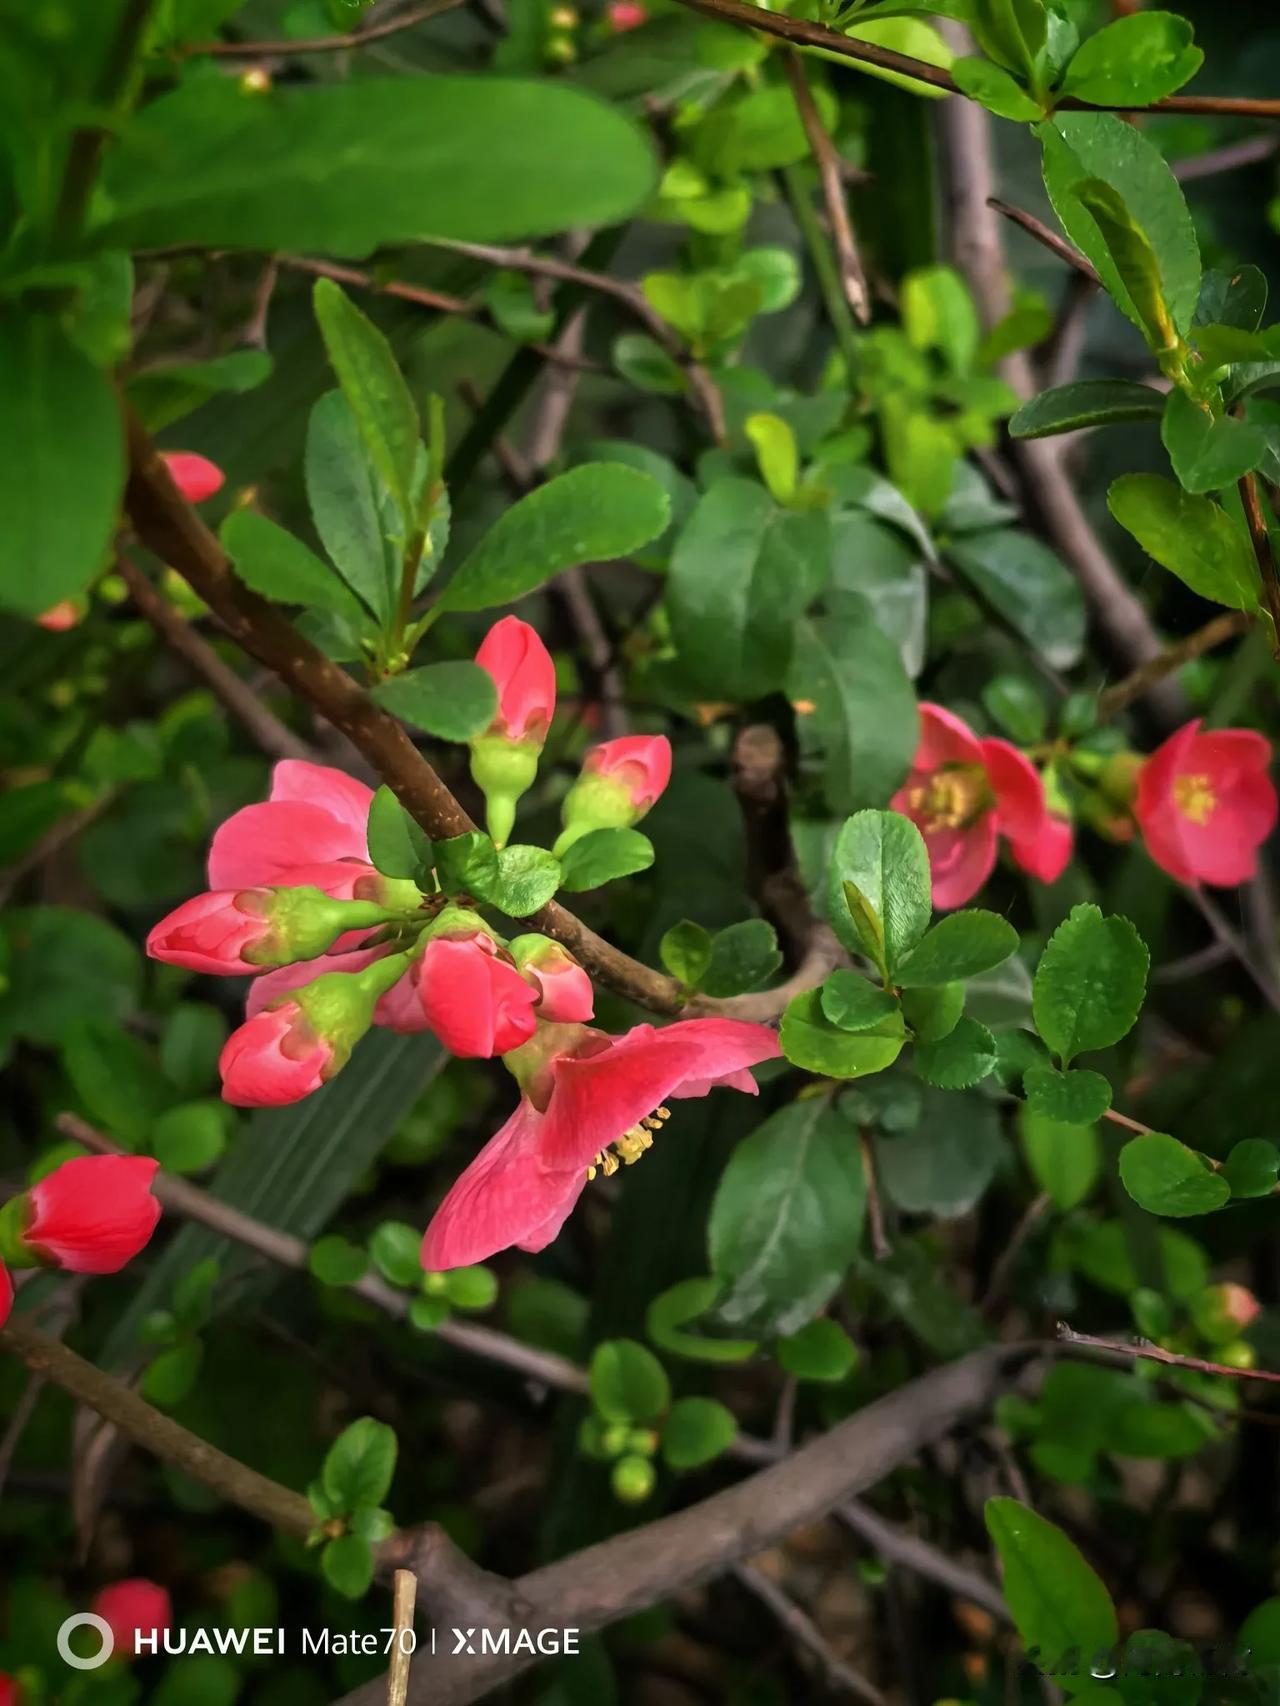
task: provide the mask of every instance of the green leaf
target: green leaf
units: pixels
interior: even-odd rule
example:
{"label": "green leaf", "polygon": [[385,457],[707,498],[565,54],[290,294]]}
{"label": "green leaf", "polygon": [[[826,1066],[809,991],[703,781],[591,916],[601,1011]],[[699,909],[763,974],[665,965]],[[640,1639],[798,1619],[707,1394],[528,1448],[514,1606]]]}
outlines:
{"label": "green leaf", "polygon": [[820,992],[812,991],[796,996],[786,1007],[779,1034],[784,1056],[795,1065],[821,1076],[850,1079],[882,1071],[896,1059],[907,1038],[900,1010],[855,1034],[836,1026],[825,1017]]}
{"label": "green leaf", "polygon": [[655,1345],[671,1354],[709,1363],[734,1363],[748,1360],[757,1350],[756,1341],[715,1337],[682,1329],[710,1311],[722,1289],[719,1282],[709,1277],[697,1277],[681,1282],[661,1293],[650,1302],[645,1317],[646,1332]]}
{"label": "green leaf", "polygon": [[183,1103],[160,1114],[150,1133],[147,1149],[167,1172],[183,1175],[204,1172],[217,1162],[225,1150],[234,1118],[224,1102],[210,1099]]}
{"label": "green leaf", "polygon": [[794,1333],[827,1304],[860,1247],[866,1183],[855,1128],[824,1096],[798,1100],[775,1113],[734,1149],[716,1190],[708,1225],[708,1247],[713,1276],[726,1289],[716,1314],[725,1325],[761,1335]]}
{"label": "green leaf", "polygon": [[1096,379],[1076,382],[1046,390],[1022,405],[1009,421],[1010,435],[1017,439],[1039,438],[1096,426],[1160,418],[1165,408],[1165,396],[1153,387],[1122,379]]}
{"label": "green leaf", "polygon": [[330,278],[319,278],[313,287],[314,310],[330,361],[349,404],[372,465],[398,505],[406,539],[412,534],[414,522],[413,486],[420,445],[417,407],[385,337]]}
{"label": "green leaf", "polygon": [[482,538],[444,589],[439,605],[446,610],[471,611],[517,601],[566,568],[590,561],[606,561],[625,556],[659,536],[669,524],[670,500],[658,482],[635,469],[616,463],[587,463],[547,482],[512,505]]}
{"label": "green leaf", "polygon": [[1265,1139],[1245,1139],[1233,1145],[1222,1165],[1221,1176],[1226,1179],[1234,1196],[1248,1198],[1271,1195],[1280,1174],[1280,1149]]}
{"label": "green leaf", "polygon": [[688,389],[684,371],[676,359],[655,339],[643,333],[623,333],[614,340],[611,353],[613,363],[619,374],[639,389],[661,395],[681,395]]}
{"label": "green leaf", "polygon": [[311,410],[308,423],[304,468],[309,505],[318,536],[341,577],[384,626],[389,622],[393,604],[393,563],[384,544],[380,497],[353,412],[341,390],[322,395]]}
{"label": "green leaf", "polygon": [[1097,1131],[1093,1125],[1066,1124],[1048,1117],[1029,1105],[1023,1108],[1021,1118],[1022,1142],[1028,1165],[1040,1190],[1048,1194],[1057,1208],[1064,1211],[1074,1208],[1086,1199],[1097,1181],[1101,1164],[1101,1149]]}
{"label": "green leaf", "polygon": [[790,504],[796,496],[799,478],[799,458],[795,434],[789,423],[776,415],[762,412],[748,416],[743,429],[754,448],[761,477],[774,500],[781,505]]}
{"label": "green leaf", "polygon": [[1028,1104],[1039,1114],[1052,1121],[1079,1126],[1090,1125],[1103,1117],[1111,1105],[1111,1087],[1106,1078],[1096,1072],[1081,1070],[1060,1072],[1049,1066],[1033,1066],[1023,1074],[1023,1088]]}
{"label": "green leaf", "polygon": [[497,715],[497,694],[492,676],[473,662],[453,660],[429,664],[390,678],[372,688],[372,696],[383,706],[413,726],[442,740],[464,742],[485,731]]}
{"label": "green leaf", "polygon": [[711,957],[701,984],[702,991],[709,996],[720,998],[752,991],[766,984],[783,963],[774,927],[762,919],[749,919],[727,927],[716,934],[712,943]]}
{"label": "green leaf", "polygon": [[1033,1012],[1038,1033],[1066,1067],[1077,1053],[1110,1047],[1128,1033],[1137,1018],[1145,993],[1149,954],[1133,924],[1121,917],[1104,917],[1097,905],[1078,904],[1052,935],[1038,964],[1033,987]]}
{"label": "green leaf", "polygon": [[414,1289],[420,1284],[423,1274],[421,1254],[422,1233],[407,1223],[387,1221],[382,1223],[376,1228],[370,1241],[370,1255],[380,1274],[392,1285]]}
{"label": "green leaf", "polygon": [[175,1407],[188,1397],[197,1382],[203,1361],[203,1345],[199,1339],[191,1338],[161,1352],[147,1367],[141,1381],[142,1392],[149,1401],[163,1409]]}
{"label": "green leaf", "polygon": [[451,1270],[444,1275],[445,1296],[454,1307],[470,1311],[484,1311],[493,1307],[499,1295],[499,1285],[497,1277],[491,1269],[480,1264]]}
{"label": "green leaf", "polygon": [[1113,482],[1108,494],[1108,506],[1113,516],[1153,558],[1202,597],[1240,610],[1251,611],[1258,607],[1261,587],[1257,564],[1245,525],[1210,499],[1185,493],[1171,482],[1150,474],[1129,474]]}
{"label": "green leaf", "polygon": [[903,1212],[956,1218],[969,1212],[980,1199],[1007,1153],[993,1105],[979,1097],[955,1095],[939,1088],[925,1089],[918,1119],[906,1130],[877,1135],[875,1148],[877,1168],[883,1190]]}
{"label": "green leaf", "polygon": [[336,1439],[326,1455],[321,1476],[325,1492],[341,1512],[350,1512],[362,1507],[380,1505],[389,1490],[395,1470],[398,1449],[396,1435],[392,1428],[370,1417],[363,1417],[347,1427]]}
{"label": "green leaf", "polygon": [[946,557],[991,605],[1053,668],[1068,668],[1079,660],[1084,643],[1085,611],[1078,583],[1058,557],[1027,532],[1009,527],[970,532],[947,543]]}
{"label": "green leaf", "polygon": [[80,594],[102,567],[118,518],[125,473],[121,415],[110,378],[69,342],[53,314],[24,313],[10,305],[0,323],[0,509],[4,517],[5,542],[0,577],[0,602],[33,617],[63,599]]}
{"label": "green leaf", "polygon": [[971,0],[970,23],[976,38],[989,57],[1012,70],[1029,73],[1034,70],[1036,59],[1047,39],[1048,20],[1041,0]]}
{"label": "green leaf", "polygon": [[914,1058],[916,1069],[925,1081],[939,1088],[953,1090],[969,1088],[988,1076],[995,1068],[997,1051],[994,1037],[988,1029],[972,1018],[961,1018],[946,1035],[935,1041],[917,1043]]}
{"label": "green leaf", "polygon": [[830,1318],[820,1317],[810,1322],[798,1331],[779,1340],[775,1348],[775,1356],[781,1367],[797,1379],[835,1383],[844,1379],[858,1362],[858,1349],[841,1326]]}
{"label": "green leaf", "polygon": [[543,848],[522,843],[501,848],[496,854],[496,874],[492,879],[485,874],[474,884],[477,897],[488,902],[510,917],[525,918],[536,912],[554,896],[560,884],[560,864],[553,854]]}
{"label": "green leaf", "polygon": [[609,882],[650,868],[654,860],[653,844],[641,833],[633,829],[615,828],[589,831],[566,850],[561,859],[561,887],[569,892],[582,892],[598,888]]}
{"label": "green leaf", "polygon": [[654,187],[652,148],[635,124],[595,99],[547,78],[537,82],[475,75],[438,76],[419,73],[407,78],[364,77],[321,84],[278,84],[267,94],[245,94],[236,79],[196,77],[144,107],[122,126],[104,160],[95,240],[133,249],[172,245],[317,252],[360,259],[384,243],[431,238],[501,241],[611,223],[635,211]]}
{"label": "green leaf", "polygon": [[690,920],[683,920],[667,929],[659,943],[659,956],[666,970],[687,989],[697,989],[711,961],[712,953],[712,937],[702,926]]}
{"label": "green leaf", "polygon": [[[1119,1636],[1115,1608],[1105,1586],[1068,1537],[1028,1507],[1012,1498],[993,1498],[985,1506],[985,1523],[1002,1561],[1004,1596],[1023,1644],[1056,1659],[1076,1648],[1084,1655],[1113,1650]],[[1059,1675],[1055,1680],[1071,1694],[1096,1686],[1085,1662],[1079,1675]]]}
{"label": "green leaf", "polygon": [[1218,326],[1235,327],[1247,333],[1255,333],[1260,326],[1268,300],[1268,281],[1257,266],[1246,265],[1230,270],[1210,269],[1204,273],[1194,319],[1195,328]]}
{"label": "green leaf", "polygon": [[434,843],[433,853],[437,875],[446,894],[469,893],[479,894],[481,890],[494,887],[498,880],[498,865],[497,852],[490,837],[481,831],[472,831]]}
{"label": "green leaf", "polygon": [[1151,1132],[1131,1139],[1120,1151],[1119,1169],[1122,1182],[1131,1197],[1148,1212],[1169,1217],[1188,1217],[1210,1212],[1225,1205],[1232,1193],[1228,1181],[1213,1171],[1201,1156],[1169,1135]]}
{"label": "green leaf", "polygon": [[417,1331],[424,1333],[433,1333],[450,1318],[451,1310],[448,1300],[444,1296],[425,1295],[414,1298],[409,1307],[408,1318],[411,1326]]}
{"label": "green leaf", "polygon": [[[918,828],[906,818],[894,812],[867,810],[848,818],[837,835],[828,872],[827,915],[839,940],[849,951],[865,953],[891,976],[928,927],[931,909],[931,886],[927,853]],[[862,898],[856,918],[846,900],[846,883]]]}
{"label": "green leaf", "polygon": [[321,1553],[320,1560],[322,1573],[331,1587],[343,1597],[353,1600],[362,1598],[372,1584],[374,1569],[373,1553],[368,1540],[354,1534],[346,1534],[327,1542]]}
{"label": "green leaf", "polygon": [[662,1431],[661,1448],[664,1460],[671,1469],[679,1471],[697,1468],[719,1456],[733,1444],[738,1432],[736,1419],[731,1411],[715,1400],[697,1396],[679,1399],[672,1407]]}
{"label": "green leaf", "polygon": [[69,1026],[63,1039],[62,1064],[74,1089],[89,1114],[129,1147],[140,1147],[149,1134],[154,1120],[174,1098],[149,1048],[117,1025],[82,1019]]}
{"label": "green leaf", "polygon": [[898,1010],[898,1002],[893,994],[877,987],[858,972],[847,969],[837,969],[827,978],[820,991],[820,1003],[823,1014],[831,1024],[846,1032],[865,1031],[892,1017]]}
{"label": "green leaf", "polygon": [[293,535],[264,516],[250,509],[234,509],[221,526],[219,537],[240,578],[254,590],[277,601],[330,612],[360,626],[365,618],[361,607],[342,580]]}
{"label": "green leaf", "polygon": [[718,479],[702,497],[675,541],[667,584],[667,606],[681,671],[699,692],[743,702],[780,688],[788,673],[795,623],[825,583],[830,565],[830,534],[825,515],[779,509],[762,486],[743,478]]}
{"label": "green leaf", "polygon": [[367,832],[369,858],[377,870],[389,877],[412,880],[423,878],[432,868],[433,854],[432,845],[419,825],[405,810],[389,787],[384,784],[376,790],[370,805]]}
{"label": "green leaf", "polygon": [[160,1043],[160,1059],[162,1070],[178,1092],[185,1096],[194,1096],[209,1088],[216,1072],[218,1058],[228,1034],[227,1020],[216,1008],[202,1003],[183,1002],[172,1010],[165,1022]]}
{"label": "green leaf", "polygon": [[1162,294],[1177,332],[1186,333],[1199,296],[1201,269],[1195,230],[1183,193],[1158,148],[1137,128],[1108,113],[1058,113],[1038,129],[1044,152],[1044,177],[1049,196],[1068,235],[1094,264],[1117,305],[1145,332],[1146,326],[1128,291],[1094,217],[1075,196],[1075,186],[1084,179],[1103,180],[1120,197],[1157,258]]}
{"label": "green leaf", "polygon": [[368,1267],[368,1256],[365,1249],[334,1233],[319,1240],[310,1249],[308,1263],[311,1274],[327,1286],[340,1287],[352,1285],[364,1275]]}
{"label": "green leaf", "polygon": [[643,1345],[631,1339],[615,1339],[600,1344],[590,1360],[589,1375],[591,1395],[597,1410],[606,1421],[617,1423],[642,1423],[654,1421],[667,1411],[671,1402],[670,1382],[661,1364]]}
{"label": "green leaf", "polygon": [[902,997],[902,1006],[905,1022],[916,1041],[930,1043],[940,1041],[954,1030],[964,1011],[966,1002],[966,987],[961,981],[932,987],[904,990]]}
{"label": "green leaf", "polygon": [[989,60],[978,57],[965,57],[955,60],[951,68],[960,90],[992,113],[1012,121],[1035,122],[1043,116],[1042,107],[1008,71]]}
{"label": "green leaf", "polygon": [[1194,29],[1186,19],[1164,11],[1144,11],[1118,18],[1086,39],[1073,57],[1061,85],[1062,92],[1099,106],[1137,107],[1155,103],[1181,87],[1195,75],[1205,59],[1201,50],[1193,45]]}
{"label": "green leaf", "polygon": [[1268,438],[1259,427],[1225,414],[1215,418],[1207,406],[1199,404],[1177,387],[1168,396],[1160,434],[1181,486],[1188,492],[1203,493],[1234,485],[1239,478],[1259,465],[1267,453]]}
{"label": "green leaf", "polygon": [[1019,938],[1017,932],[1005,919],[990,911],[970,909],[949,914],[932,927],[895,968],[894,981],[901,987],[933,986],[974,977],[1003,963],[1017,950]]}
{"label": "green leaf", "polygon": [[981,327],[972,294],[962,275],[952,266],[935,265],[913,269],[903,280],[901,307],[903,329],[910,344],[918,350],[938,350],[944,357],[947,365],[954,373],[966,373],[972,367],[981,338]]}
{"label": "green leaf", "polygon": [[824,796],[833,813],[843,814],[887,800],[907,776],[918,739],[917,702],[898,647],[878,626],[869,600],[848,592],[840,597],[839,609],[799,621],[794,630],[794,650],[785,685],[788,698],[803,710],[797,712],[797,731],[803,751],[821,756]]}
{"label": "green leaf", "polygon": [[128,380],[127,393],[150,432],[158,433],[216,395],[226,393],[238,394],[254,390],[271,376],[274,364],[266,351],[241,349],[203,361],[168,363],[135,374]]}
{"label": "green leaf", "polygon": [[[861,18],[842,32],[853,39],[867,42],[944,69],[950,66],[954,57],[951,47],[932,23],[916,17],[886,15]],[[840,56],[836,63],[899,88],[916,97],[931,100],[945,99],[945,92],[914,77],[865,62],[852,61]],[[816,53],[823,57],[825,50],[817,49]]]}

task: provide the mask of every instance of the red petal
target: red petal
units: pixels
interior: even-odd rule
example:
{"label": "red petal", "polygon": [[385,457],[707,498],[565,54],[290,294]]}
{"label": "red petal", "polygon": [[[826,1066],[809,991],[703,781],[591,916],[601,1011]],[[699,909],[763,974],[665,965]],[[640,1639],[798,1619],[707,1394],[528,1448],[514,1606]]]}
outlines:
{"label": "red petal", "polygon": [[28,1192],[33,1213],[23,1239],[66,1270],[100,1275],[117,1272],[147,1244],[160,1217],[160,1205],[150,1190],[159,1163],[145,1156],[89,1156],[67,1160]]}
{"label": "red petal", "polygon": [[273,769],[270,802],[288,801],[317,806],[347,825],[359,839],[358,857],[367,858],[366,837],[367,821],[374,793],[367,785],[332,767],[318,765],[304,760],[281,760]]}
{"label": "red petal", "polygon": [[233,889],[294,883],[296,871],[346,860],[368,861],[365,836],[321,806],[291,801],[268,801],[244,807],[220,825],[211,841],[208,868],[211,889]]}
{"label": "red petal", "polygon": [[996,737],[980,741],[982,758],[996,801],[998,830],[1014,839],[1034,840],[1039,836],[1048,813],[1042,779],[1034,765],[1011,743]]}

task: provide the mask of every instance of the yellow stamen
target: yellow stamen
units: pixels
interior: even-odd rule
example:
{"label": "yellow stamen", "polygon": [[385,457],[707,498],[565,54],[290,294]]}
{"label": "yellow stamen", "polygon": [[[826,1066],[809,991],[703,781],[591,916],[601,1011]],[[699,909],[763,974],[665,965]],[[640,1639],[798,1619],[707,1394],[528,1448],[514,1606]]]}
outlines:
{"label": "yellow stamen", "polygon": [[591,1182],[600,1172],[608,1178],[618,1171],[620,1165],[633,1165],[653,1144],[653,1133],[658,1132],[670,1117],[671,1110],[665,1106],[655,1109],[653,1113],[645,1116],[595,1157],[595,1162],[587,1169],[587,1179]]}
{"label": "yellow stamen", "polygon": [[985,775],[978,766],[953,766],[933,772],[926,783],[910,789],[908,800],[911,812],[925,832],[962,828],[974,822],[992,803]]}
{"label": "yellow stamen", "polygon": [[1174,802],[1178,810],[1195,824],[1205,826],[1217,805],[1217,800],[1211,786],[1209,777],[1204,774],[1185,774],[1175,778],[1172,790]]}

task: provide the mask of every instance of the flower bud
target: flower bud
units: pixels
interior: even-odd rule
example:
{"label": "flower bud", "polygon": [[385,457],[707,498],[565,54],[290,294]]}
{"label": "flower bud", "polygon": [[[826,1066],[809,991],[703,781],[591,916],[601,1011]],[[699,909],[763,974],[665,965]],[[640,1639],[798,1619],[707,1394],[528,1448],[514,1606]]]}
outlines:
{"label": "flower bud", "polygon": [[144,1579],[129,1579],[112,1584],[101,1591],[92,1602],[91,1611],[109,1624],[114,1638],[116,1653],[127,1660],[136,1656],[138,1651],[138,1636],[162,1635],[172,1627],[172,1608],[170,1596],[163,1587]]}
{"label": "flower bud", "polygon": [[498,711],[489,729],[470,743],[472,776],[486,797],[488,829],[497,846],[504,846],[513,829],[516,804],[535,779],[539,756],[555,710],[556,692],[554,665],[539,636],[530,626],[512,615],[492,626],[476,654],[476,663],[492,677],[498,694]]}
{"label": "flower bud", "polygon": [[1236,1340],[1258,1315],[1261,1307],[1257,1299],[1249,1289],[1237,1283],[1229,1282],[1208,1286],[1193,1300],[1191,1314],[1198,1330],[1209,1342],[1221,1344]]}
{"label": "flower bud", "polygon": [[485,1058],[508,1053],[526,1042],[535,1031],[537,991],[502,952],[500,945],[475,914],[451,907],[430,934],[422,958],[418,986],[428,1025],[440,1041],[455,1055],[466,1058]]}
{"label": "flower bud", "polygon": [[643,1503],[651,1494],[657,1481],[653,1464],[646,1458],[628,1454],[616,1462],[611,1473],[611,1484],[616,1497],[622,1502],[630,1504]]}
{"label": "flower bud", "polygon": [[153,959],[216,975],[249,974],[317,957],[327,952],[344,932],[371,928],[395,918],[396,914],[370,901],[337,901],[313,886],[208,891],[184,903],[154,927],[147,938],[147,952]]}
{"label": "flower bud", "polygon": [[35,618],[38,625],[51,632],[62,632],[73,628],[83,619],[84,609],[78,601],[66,598],[53,605]]}
{"label": "flower bud", "polygon": [[510,954],[520,972],[533,983],[539,994],[537,1013],[539,1019],[557,1022],[580,1022],[591,1019],[594,1013],[593,988],[588,974],[562,944],[535,932],[514,938],[509,945]]}
{"label": "flower bud", "polygon": [[643,25],[648,19],[648,9],[637,0],[613,0],[606,10],[606,18],[609,31],[614,34],[622,33]]}
{"label": "flower bud", "polygon": [[16,1266],[54,1265],[72,1273],[107,1274],[118,1272],[146,1246],[160,1218],[160,1204],[150,1192],[159,1163],[150,1157],[129,1155],[80,1156],[63,1163],[20,1197],[7,1204],[0,1219],[0,1247],[6,1260]]}
{"label": "flower bud", "polygon": [[199,503],[214,495],[224,484],[225,476],[222,470],[208,459],[196,453],[186,452],[163,452],[162,458],[174,483],[183,497],[190,504]]}
{"label": "flower bud", "polygon": [[596,829],[629,827],[642,819],[669,784],[672,763],[670,743],[665,736],[626,736],[598,745],[587,754],[581,774],[563,801],[562,820],[564,827],[553,851],[559,856],[580,837]]}

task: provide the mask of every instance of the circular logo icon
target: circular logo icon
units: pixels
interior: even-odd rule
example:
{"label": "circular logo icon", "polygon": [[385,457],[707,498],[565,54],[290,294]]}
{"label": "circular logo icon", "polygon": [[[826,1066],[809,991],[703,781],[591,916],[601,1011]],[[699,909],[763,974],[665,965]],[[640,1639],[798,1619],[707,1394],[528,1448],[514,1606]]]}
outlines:
{"label": "circular logo icon", "polygon": [[[112,1656],[115,1644],[114,1637],[110,1624],[102,1617],[92,1613],[86,1612],[71,1616],[63,1622],[58,1631],[56,1641],[58,1653],[65,1663],[73,1669],[85,1671],[99,1668]],[[100,1636],[100,1646],[95,1655],[85,1657],[77,1654],[71,1649],[70,1636],[82,1628],[93,1628]]]}

